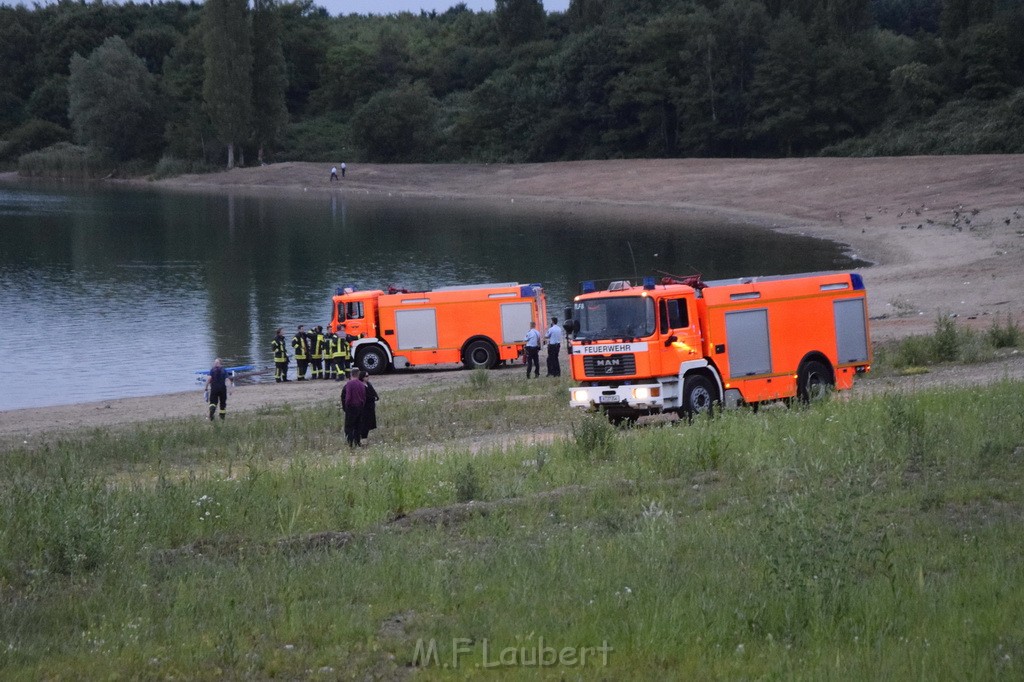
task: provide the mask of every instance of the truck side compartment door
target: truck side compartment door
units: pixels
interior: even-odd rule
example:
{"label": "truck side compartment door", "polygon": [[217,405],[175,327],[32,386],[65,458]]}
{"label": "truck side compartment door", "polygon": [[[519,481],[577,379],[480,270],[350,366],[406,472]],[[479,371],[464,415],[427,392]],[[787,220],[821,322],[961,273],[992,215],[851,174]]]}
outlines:
{"label": "truck side compartment door", "polygon": [[514,303],[503,303],[500,307],[502,333],[501,344],[523,343],[525,339],[525,335],[533,318],[533,304],[529,302],[518,302]]}
{"label": "truck side compartment door", "polygon": [[838,363],[862,363],[868,361],[867,326],[865,304],[865,298],[834,300],[834,312]]}
{"label": "truck side compartment door", "polygon": [[725,314],[729,375],[734,378],[770,374],[772,367],[768,322],[768,310],[758,309],[729,312]]}
{"label": "truck side compartment door", "polygon": [[425,309],[401,310],[395,311],[395,316],[397,335],[397,349],[402,350],[425,349],[437,349],[438,342],[436,318],[436,310],[432,308]]}

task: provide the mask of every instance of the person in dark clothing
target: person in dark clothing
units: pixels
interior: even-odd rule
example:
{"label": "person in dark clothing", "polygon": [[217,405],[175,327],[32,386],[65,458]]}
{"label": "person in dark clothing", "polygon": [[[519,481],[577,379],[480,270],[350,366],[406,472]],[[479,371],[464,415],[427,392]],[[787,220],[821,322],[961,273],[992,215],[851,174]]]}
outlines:
{"label": "person in dark clothing", "polygon": [[309,341],[303,325],[298,325],[296,333],[291,342],[296,360],[297,368],[296,372],[298,381],[304,381],[309,361],[310,347]]}
{"label": "person in dark clothing", "polygon": [[526,366],[527,378],[530,377],[531,368],[533,369],[536,377],[539,378],[539,355],[541,344],[541,338],[539,333],[536,329],[536,323],[531,321],[530,327],[525,336],[525,343],[524,350],[526,358]]}
{"label": "person in dark clothing", "polygon": [[275,338],[272,342],[272,351],[275,364],[275,380],[277,383],[290,381],[287,377],[289,355],[288,357],[287,350],[285,339],[283,335],[283,328],[277,328]]}
{"label": "person in dark clothing", "polygon": [[349,447],[359,447],[362,432],[361,421],[366,399],[366,386],[359,378],[351,378],[342,389],[341,401],[345,416],[344,427],[347,440]]}
{"label": "person in dark clothing", "polygon": [[558,325],[558,317],[551,317],[552,323],[546,334],[546,338],[548,345],[547,368],[547,372],[546,376],[557,377],[561,376],[559,354],[563,339],[563,331],[562,327]]}
{"label": "person in dark clothing", "polygon": [[311,379],[318,380],[325,378],[323,362],[325,347],[325,339],[322,327],[318,325],[312,328],[308,336],[309,342],[309,348],[312,367]]}
{"label": "person in dark clothing", "polygon": [[379,395],[369,381],[366,371],[359,371],[359,379],[364,382],[366,389],[366,397],[360,423],[361,435],[361,439],[367,439],[370,431],[377,428],[375,403],[379,400]]}
{"label": "person in dark clothing", "polygon": [[233,386],[233,380],[223,367],[221,358],[216,358],[207,378],[206,383],[206,390],[209,402],[208,411],[209,420],[213,422],[218,406],[220,419],[224,420],[226,416],[226,406],[229,384]]}

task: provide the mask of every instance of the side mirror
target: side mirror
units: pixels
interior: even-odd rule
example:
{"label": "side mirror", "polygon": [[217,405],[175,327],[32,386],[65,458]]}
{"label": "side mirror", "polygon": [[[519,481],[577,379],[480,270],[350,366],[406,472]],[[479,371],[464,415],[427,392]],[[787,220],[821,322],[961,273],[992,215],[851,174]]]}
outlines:
{"label": "side mirror", "polygon": [[672,345],[672,343],[676,342],[679,338],[674,334],[670,336],[665,340],[664,345],[666,348]]}

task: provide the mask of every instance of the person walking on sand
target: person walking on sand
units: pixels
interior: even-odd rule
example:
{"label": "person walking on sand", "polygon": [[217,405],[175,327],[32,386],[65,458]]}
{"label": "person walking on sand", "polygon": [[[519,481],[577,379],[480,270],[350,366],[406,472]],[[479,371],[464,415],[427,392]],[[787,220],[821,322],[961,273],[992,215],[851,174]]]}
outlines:
{"label": "person walking on sand", "polygon": [[336,166],[331,168],[330,177],[330,181],[332,182],[337,181],[339,180]]}
{"label": "person walking on sand", "polygon": [[341,177],[344,178],[346,173],[346,163],[342,161],[341,166]]}
{"label": "person walking on sand", "polygon": [[561,373],[560,370],[559,353],[563,339],[563,331],[561,326],[559,326],[557,317],[551,317],[552,324],[546,333],[546,339],[548,344],[547,367],[547,372],[546,376],[555,377],[559,377]]}
{"label": "person walking on sand", "polygon": [[206,380],[205,388],[208,399],[208,416],[210,421],[214,420],[215,414],[219,404],[219,416],[222,421],[226,416],[226,406],[229,384],[233,389],[233,379],[223,367],[221,358],[216,358]]}
{"label": "person walking on sand", "polygon": [[341,403],[345,415],[344,428],[349,448],[359,447],[362,431],[361,421],[366,399],[366,385],[357,377],[353,377],[344,385],[341,395]]}
{"label": "person walking on sand", "polygon": [[535,377],[539,379],[539,355],[541,344],[541,337],[536,328],[536,323],[531,321],[529,330],[527,332],[525,338],[526,368],[527,378],[530,378],[531,367],[533,367],[535,373]]}

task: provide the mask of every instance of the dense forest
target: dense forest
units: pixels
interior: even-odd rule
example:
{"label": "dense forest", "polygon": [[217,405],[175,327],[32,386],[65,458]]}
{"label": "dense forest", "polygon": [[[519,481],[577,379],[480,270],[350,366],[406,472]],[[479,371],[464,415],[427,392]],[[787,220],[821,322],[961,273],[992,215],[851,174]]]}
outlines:
{"label": "dense forest", "polygon": [[862,155],[1024,152],[1024,4],[1017,0],[572,0],[568,12],[546,13],[540,0],[497,0],[494,12],[473,12],[461,4],[443,13],[332,16],[309,0],[208,0],[204,3],[113,4],[64,0],[48,6],[0,7],[0,163],[34,173],[50,166],[168,172],[286,160],[392,162],[513,162],[636,157]]}

